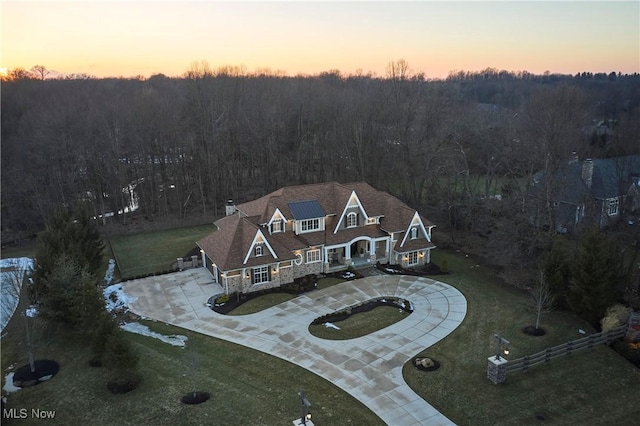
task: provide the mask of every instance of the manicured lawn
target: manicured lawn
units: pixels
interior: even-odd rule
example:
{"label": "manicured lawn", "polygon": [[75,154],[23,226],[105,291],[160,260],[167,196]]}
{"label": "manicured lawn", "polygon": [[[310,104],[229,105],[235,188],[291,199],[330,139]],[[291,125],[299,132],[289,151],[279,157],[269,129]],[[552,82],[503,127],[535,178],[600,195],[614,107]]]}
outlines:
{"label": "manicured lawn", "polygon": [[[295,295],[287,293],[270,293],[272,294],[267,294],[257,297],[246,302],[231,311],[228,315],[244,315],[258,312],[289,300],[294,299]],[[345,281],[343,280],[331,277],[326,277],[318,280],[318,284],[317,288],[320,289],[327,288]]]}
{"label": "manicured lawn", "polygon": [[333,323],[341,329],[338,330],[327,327],[321,324],[309,326],[309,332],[313,335],[320,338],[334,340],[343,340],[361,337],[389,326],[405,318],[410,314],[390,306],[379,306],[369,311],[352,315],[348,318],[342,321]]}
{"label": "manicured lawn", "polygon": [[[313,419],[319,424],[381,425],[381,420],[362,404],[324,379],[286,361],[230,343],[155,322],[143,322],[154,331],[164,334],[180,334],[188,336],[186,349],[178,348],[149,337],[126,333],[140,357],[140,372],[144,380],[140,387],[127,395],[113,395],[106,390],[106,370],[89,367],[90,352],[76,344],[73,337],[60,330],[49,334],[49,345],[38,352],[37,357],[54,359],[60,363],[60,372],[51,381],[10,394],[8,398],[9,408],[55,410],[55,419],[46,423],[60,425],[84,424],[99,425],[199,425],[207,424],[224,425],[286,425],[299,415],[298,390],[304,390],[312,404]],[[20,323],[10,324],[10,334],[2,339],[2,370],[12,363],[23,365],[27,362],[18,346]],[[194,390],[194,376],[196,390],[209,392],[212,399],[200,405],[186,405],[179,402],[182,396]],[[15,424],[38,424],[43,420],[25,420]]]}
{"label": "manicured lawn", "polygon": [[297,296],[287,293],[269,293],[247,301],[230,312],[228,315],[244,315],[258,312],[289,300]]}
{"label": "manicured lawn", "polygon": [[36,246],[36,238],[24,241],[19,245],[15,245],[3,247],[0,253],[1,258],[11,258],[28,257],[33,258],[35,252]]}
{"label": "manicured lawn", "polygon": [[503,424],[507,425],[534,424],[541,423],[535,416],[543,416],[549,423],[567,425],[581,424],[590,425],[610,424],[625,425],[637,424],[640,409],[635,401],[640,393],[640,371],[611,349],[603,345],[593,350],[578,353],[542,366],[534,367],[527,373],[511,373],[504,384],[494,385],[486,377],[487,357],[495,353],[494,333],[501,332],[511,342],[509,359],[515,359],[579,337],[578,329],[595,332],[588,324],[566,312],[552,312],[543,316],[541,325],[548,333],[543,337],[526,336],[520,329],[535,322],[535,314],[528,295],[499,281],[493,272],[482,266],[476,267],[477,262],[465,256],[438,249],[434,251],[434,262],[439,263],[446,255],[451,274],[434,277],[457,288],[467,297],[468,307],[467,316],[461,326],[443,340],[421,354],[438,360],[441,364],[440,370],[429,373],[418,371],[408,362],[403,369],[405,379],[414,390],[457,424],[488,425]]}
{"label": "manicured lawn", "polygon": [[183,257],[196,246],[196,241],[216,230],[215,224],[188,227],[118,236],[111,238],[111,245],[123,280],[137,276],[163,272],[171,269],[172,265],[178,257]]}

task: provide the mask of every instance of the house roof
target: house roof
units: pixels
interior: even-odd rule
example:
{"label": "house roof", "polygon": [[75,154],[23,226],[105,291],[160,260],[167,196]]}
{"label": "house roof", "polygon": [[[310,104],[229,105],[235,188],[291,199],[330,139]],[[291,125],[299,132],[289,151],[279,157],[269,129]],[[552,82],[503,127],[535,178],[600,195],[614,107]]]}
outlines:
{"label": "house roof", "polygon": [[295,220],[303,220],[308,219],[321,218],[325,216],[325,212],[324,211],[317,200],[308,200],[310,201],[289,202],[288,206]]}
{"label": "house roof", "polygon": [[[236,205],[238,213],[215,221],[219,229],[197,243],[223,271],[252,266],[256,262],[264,262],[264,257],[249,259],[246,264],[243,262],[258,230],[262,229],[265,237],[276,254],[278,261],[294,259],[293,252],[312,246],[345,243],[359,236],[366,236],[374,238],[387,236],[386,232],[405,232],[416,211],[386,192],[377,190],[365,182],[359,182],[343,184],[334,182],[285,187],[252,201]],[[326,217],[325,230],[316,232],[297,234],[291,232],[269,234],[261,227],[269,222],[278,209],[286,219],[302,220],[319,217]],[[368,217],[380,217],[380,225],[367,225],[334,233],[336,225],[354,190]],[[434,226],[431,222],[421,216],[425,227]],[[426,248],[424,239],[420,248]]]}
{"label": "house roof", "polygon": [[[576,207],[592,199],[604,200],[626,195],[633,182],[634,176],[640,176],[640,155],[626,156],[570,162],[560,169],[552,179],[551,187],[554,192],[554,201],[558,203],[555,209],[558,222],[564,226],[576,223]],[[533,193],[537,193],[544,187],[546,178],[541,171],[533,178],[536,184]],[[587,179],[589,166],[592,165],[591,180]]]}
{"label": "house roof", "polygon": [[[560,169],[554,178],[553,186],[557,188],[555,197],[557,201],[566,203],[577,204],[583,203],[588,197],[600,199],[614,198],[626,194],[632,182],[632,177],[640,174],[640,154],[628,156],[587,160],[580,162],[572,162]],[[590,185],[587,179],[583,179],[583,169],[587,167],[590,161],[593,166]],[[540,172],[537,176],[538,184],[544,183],[545,177]]]}

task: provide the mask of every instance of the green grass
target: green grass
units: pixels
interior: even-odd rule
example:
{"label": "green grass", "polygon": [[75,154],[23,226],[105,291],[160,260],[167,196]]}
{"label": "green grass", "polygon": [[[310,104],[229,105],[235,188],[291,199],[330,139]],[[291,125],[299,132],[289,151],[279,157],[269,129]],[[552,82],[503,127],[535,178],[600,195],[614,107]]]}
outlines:
{"label": "green grass", "polygon": [[[493,334],[500,331],[511,343],[510,360],[580,337],[578,329],[594,331],[587,323],[566,312],[553,312],[543,315],[541,325],[548,333],[543,337],[533,337],[523,334],[520,329],[535,322],[535,311],[528,295],[499,281],[494,272],[459,254],[439,249],[433,252],[433,261],[439,264],[446,257],[451,274],[436,277],[460,289],[467,299],[468,312],[464,322],[454,332],[422,354],[440,361],[440,370],[428,373],[417,371],[408,362],[403,369],[405,380],[417,393],[459,425],[504,425],[537,424],[536,415],[543,415],[549,423],[563,425],[636,424],[640,413],[636,400],[640,390],[640,371],[609,348],[603,346],[533,368],[527,373],[512,373],[502,385],[493,385],[486,377],[487,358],[495,349]],[[297,390],[304,389],[314,405],[313,411],[316,424],[380,424],[380,420],[360,403],[316,375],[285,361],[236,345],[158,323],[148,323],[153,330],[166,334],[184,334],[190,337],[186,349],[179,349],[147,337],[127,334],[141,357],[142,386],[130,394],[115,396],[106,391],[104,370],[87,367],[91,353],[77,345],[72,337],[59,330],[47,334],[48,345],[37,352],[37,358],[53,358],[61,364],[61,371],[52,381],[8,396],[11,407],[56,410],[57,415],[52,424],[258,424],[288,424],[298,413]],[[162,231],[112,238],[112,244],[118,260],[126,273],[138,275],[143,264],[149,273],[164,269],[194,246],[195,241],[214,230],[212,226]],[[2,340],[2,370],[12,363],[25,364],[27,360],[19,346],[22,325],[12,319]],[[192,389],[191,352],[196,358],[196,389],[211,392],[212,400],[196,406],[183,406],[178,399]],[[318,289],[337,284],[343,280],[329,278],[320,280]],[[263,306],[281,303],[272,300]]]}
{"label": "green grass", "polygon": [[155,231],[111,237],[111,244],[119,269],[122,279],[127,279],[136,276],[163,272],[170,269],[178,257],[183,257],[196,246],[196,241],[216,230],[215,224],[190,227],[178,228],[161,231]]}
{"label": "green grass", "polygon": [[37,242],[37,238],[29,238],[31,239],[21,240],[19,244],[13,245],[8,245],[3,247],[0,251],[0,258],[4,259],[7,258],[11,258],[28,257],[33,258],[36,250]]}
{"label": "green grass", "polygon": [[332,340],[343,340],[361,337],[389,326],[407,317],[409,314],[395,307],[387,306],[379,306],[369,311],[352,315],[346,319],[335,323],[340,329],[329,328],[321,324],[309,326],[309,332],[313,335],[320,338]]}
{"label": "green grass", "polygon": [[230,312],[228,315],[244,315],[258,312],[284,302],[292,299],[296,297],[295,295],[287,293],[269,293],[247,301]]}
{"label": "green grass", "polygon": [[420,354],[437,360],[442,364],[438,371],[427,373],[417,370],[409,363],[404,366],[403,373],[408,384],[422,397],[459,425],[515,425],[541,423],[535,417],[542,414],[550,423],[564,425],[637,424],[640,408],[633,402],[640,392],[640,371],[610,348],[603,346],[554,361],[546,365],[534,367],[527,373],[511,373],[504,384],[494,385],[486,377],[487,357],[495,353],[494,333],[500,332],[511,342],[509,359],[515,359],[579,337],[578,329],[595,332],[588,324],[567,312],[553,312],[543,315],[541,325],[548,333],[543,337],[526,336],[521,330],[525,326],[535,324],[535,312],[529,295],[501,282],[492,271],[461,255],[437,249],[433,254],[435,263],[440,263],[444,256],[448,259],[450,274],[435,277],[458,288],[467,298],[468,312],[463,324],[443,340]]}
{"label": "green grass", "polygon": [[[292,299],[297,296],[287,293],[271,293],[256,297],[246,302],[231,311],[228,315],[244,315],[258,312],[269,308]],[[317,289],[327,288],[345,281],[340,279],[332,277],[326,277],[318,280],[318,284]]]}
{"label": "green grass", "polygon": [[[155,322],[143,322],[154,331],[164,334],[180,334],[188,336],[186,349],[172,346],[152,338],[128,333],[124,333],[140,357],[140,373],[143,380],[139,388],[126,395],[113,395],[106,390],[107,373],[106,369],[89,367],[90,352],[77,344],[72,336],[61,330],[48,333],[57,337],[46,347],[39,351],[36,357],[54,359],[60,364],[60,372],[51,381],[10,394],[8,398],[9,407],[16,408],[56,410],[56,418],[46,424],[62,425],[79,424],[106,425],[241,425],[286,425],[299,415],[298,390],[304,390],[313,405],[312,412],[316,424],[382,424],[379,418],[362,404],[329,382],[289,362],[230,343]],[[2,370],[12,363],[27,364],[17,344],[20,339],[19,324],[10,324],[9,336],[2,339]],[[182,396],[194,390],[193,378],[196,390],[210,392],[211,400],[199,405],[186,405],[179,402]],[[37,424],[39,420],[25,420],[19,424]]]}

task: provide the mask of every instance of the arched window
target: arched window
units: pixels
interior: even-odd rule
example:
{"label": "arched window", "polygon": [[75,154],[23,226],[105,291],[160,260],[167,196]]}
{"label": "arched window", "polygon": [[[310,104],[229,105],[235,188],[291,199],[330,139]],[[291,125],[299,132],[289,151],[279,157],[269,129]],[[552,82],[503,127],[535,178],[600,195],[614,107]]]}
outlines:
{"label": "arched window", "polygon": [[349,227],[353,227],[357,226],[357,213],[353,212],[347,214],[346,226],[349,228]]}
{"label": "arched window", "polygon": [[410,233],[411,235],[411,239],[416,239],[417,237],[418,231],[416,227],[412,227]]}
{"label": "arched window", "polygon": [[262,245],[256,245],[255,248],[255,256],[262,256],[263,254],[263,249]]}

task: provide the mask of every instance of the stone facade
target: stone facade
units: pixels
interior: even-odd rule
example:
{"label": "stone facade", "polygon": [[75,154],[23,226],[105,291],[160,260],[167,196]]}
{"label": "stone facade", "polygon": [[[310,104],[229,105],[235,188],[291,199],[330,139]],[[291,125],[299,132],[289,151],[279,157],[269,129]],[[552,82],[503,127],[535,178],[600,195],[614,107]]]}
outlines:
{"label": "stone facade", "polygon": [[495,356],[491,356],[488,358],[487,377],[492,383],[497,384],[503,383],[506,379],[506,366],[507,360],[500,356],[497,360]]}

